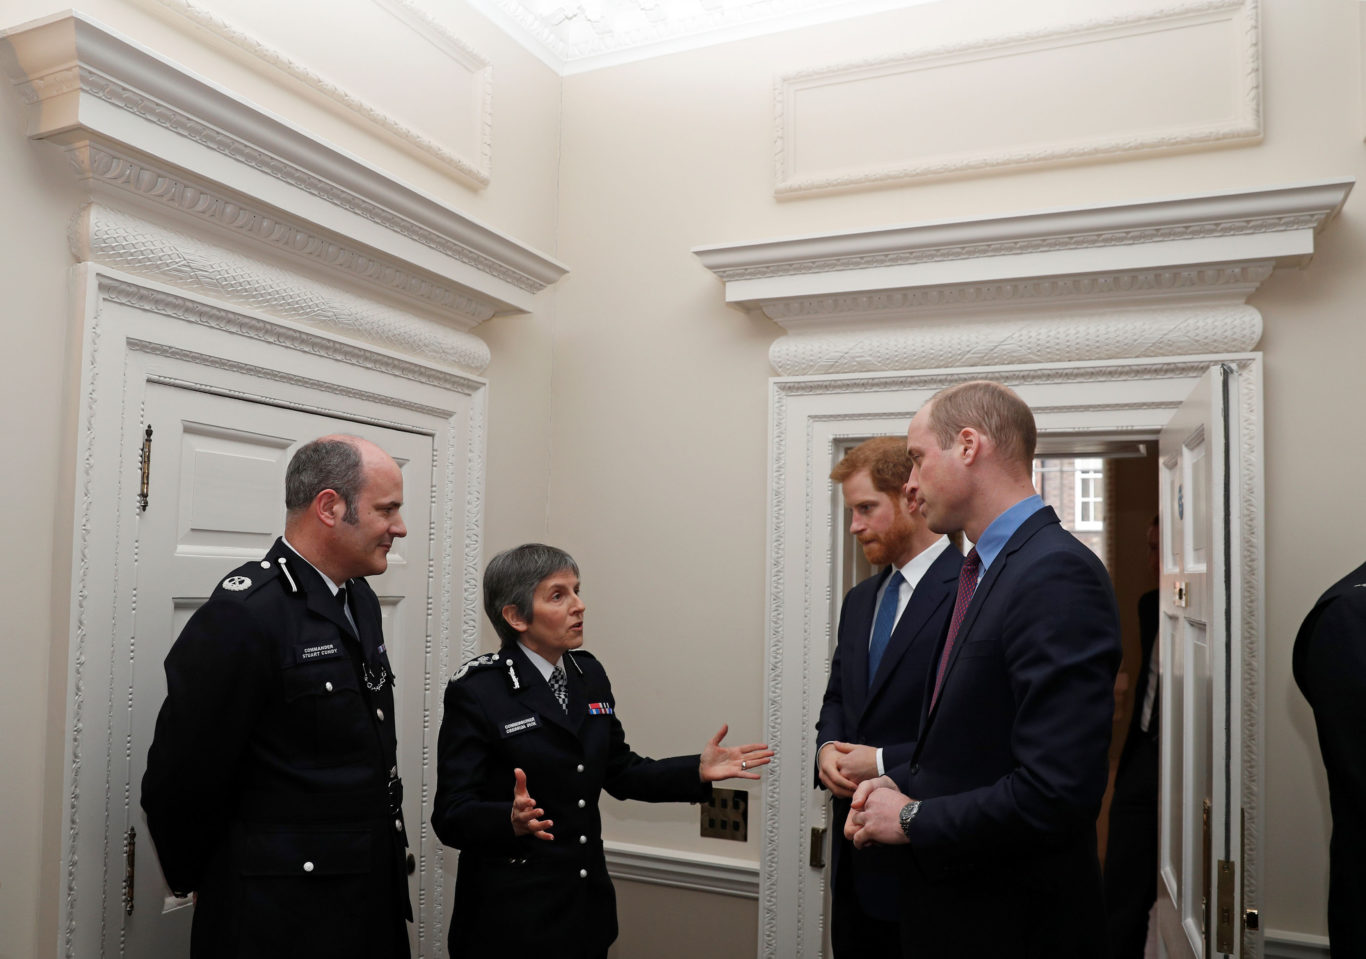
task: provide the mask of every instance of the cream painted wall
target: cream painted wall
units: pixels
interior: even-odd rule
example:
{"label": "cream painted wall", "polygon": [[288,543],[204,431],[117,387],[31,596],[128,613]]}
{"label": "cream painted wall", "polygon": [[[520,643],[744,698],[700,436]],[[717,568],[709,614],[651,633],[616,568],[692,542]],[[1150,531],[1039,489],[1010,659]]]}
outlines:
{"label": "cream painted wall", "polygon": [[[1267,0],[1263,7],[1265,140],[1256,146],[943,180],[895,188],[779,202],[773,198],[773,79],[788,72],[890,54],[959,37],[1019,30],[1070,5],[991,2],[931,5],[569,77],[565,79],[560,254],[575,270],[558,292],[561,329],[555,348],[554,414],[574,426],[552,435],[549,531],[584,560],[593,647],[611,667],[633,742],[658,754],[691,747],[711,718],[728,717],[743,737],[761,728],[767,347],[781,330],[723,305],[721,286],[688,252],[693,246],[1284,184],[1366,173],[1360,125],[1358,5],[1341,0]],[[1318,593],[1359,561],[1366,506],[1354,493],[1365,453],[1350,437],[1357,408],[1366,402],[1355,367],[1366,343],[1359,317],[1366,279],[1357,268],[1366,238],[1355,197],[1321,240],[1322,252],[1308,269],[1276,275],[1255,302],[1265,315],[1267,494],[1266,818],[1263,923],[1272,930],[1320,936],[1325,930],[1327,801],[1310,715],[1290,678],[1289,647],[1297,624]],[[699,838],[689,810],[611,806],[607,810],[609,838],[757,857],[755,842],[737,849]],[[1339,413],[1332,421],[1314,411],[1329,398]]]}
{"label": "cream painted wall", "polygon": [[[67,225],[82,203],[82,193],[67,160],[54,145],[26,140],[27,113],[15,91],[5,82],[0,85],[0,166],[7,184],[0,206],[0,283],[5,291],[3,326],[12,367],[0,381],[0,435],[14,455],[5,488],[11,519],[0,592],[8,617],[0,641],[5,667],[0,673],[0,717],[7,731],[0,749],[0,959],[58,955],[62,795],[64,761],[73,456],[80,338],[73,325],[67,278],[73,259],[67,245]],[[560,81],[552,72],[469,9],[453,10],[451,28],[495,63],[494,116],[500,119],[493,154],[494,183],[481,192],[459,183],[387,142],[373,127],[345,119],[281,74],[230,51],[168,14],[153,0],[91,0],[78,8],[146,46],[309,130],[528,245],[553,255],[556,235]],[[490,390],[488,423],[491,501],[487,511],[489,543],[545,537],[551,325],[555,314],[550,294],[542,294],[537,313],[493,322],[478,331],[491,343],[495,358],[485,374],[501,386]],[[0,5],[0,30],[67,9],[71,4],[31,0],[5,0]],[[415,96],[440,96],[422,87],[422,78],[402,76],[402,53],[391,54],[395,83]]]}
{"label": "cream painted wall", "polygon": [[[0,7],[0,29],[74,8],[263,109],[288,118],[296,127],[359,157],[371,165],[542,252],[555,255],[559,80],[555,74],[480,15],[462,4],[442,5],[442,25],[494,65],[492,180],[482,190],[452,177],[450,169],[399,147],[384,129],[319,94],[316,90],[196,24],[158,0],[87,0],[74,4],[60,0],[6,0]],[[403,51],[376,50],[374,55],[386,68],[379,74],[386,93],[395,97],[440,98],[447,94],[428,80],[407,70]],[[318,30],[337,30],[338,43],[349,36],[347,10],[371,0],[291,0],[291,6],[311,5],[317,12]],[[218,10],[231,21],[233,5],[225,0],[196,0],[196,6]],[[269,44],[287,59],[300,57],[283,39]]]}
{"label": "cream painted wall", "polygon": [[[695,750],[725,720],[735,741],[757,738],[762,730],[768,348],[780,328],[722,305],[721,285],[688,251],[698,245],[1291,183],[1366,173],[1361,135],[1359,5],[1351,0],[1264,0],[1262,24],[1266,136],[1260,146],[992,175],[782,202],[773,199],[773,78],[798,69],[894,53],[956,35],[1024,29],[1075,2],[936,4],[559,79],[470,9],[454,3],[443,16],[495,65],[493,183],[483,192],[458,183],[313,99],[291,82],[190,30],[153,0],[90,0],[80,8],[498,229],[559,258],[573,271],[527,315],[494,319],[476,331],[490,343],[486,552],[538,537],[568,547],[583,564],[589,647],[608,663],[632,745],[653,756]],[[10,471],[13,539],[1,583],[10,617],[0,682],[0,728],[27,732],[3,737],[5,823],[0,830],[0,959],[55,954],[70,502],[71,372],[67,367],[66,222],[78,204],[75,182],[55,149],[26,141],[18,97],[0,89],[0,168],[8,176],[4,222],[25,226],[0,235],[10,356],[0,420],[25,469]],[[1300,618],[1321,590],[1358,563],[1366,506],[1356,494],[1366,457],[1352,427],[1365,398],[1356,365],[1366,346],[1359,304],[1366,302],[1366,226],[1353,197],[1306,270],[1276,274],[1254,301],[1266,318],[1267,581],[1265,923],[1270,929],[1322,935],[1328,805],[1310,714],[1290,681],[1289,646]],[[757,860],[759,846],[698,838],[695,808],[606,802],[606,838]],[[623,944],[646,942],[660,896],[623,888]],[[729,899],[716,909],[728,941],[753,944],[755,902]],[[4,26],[62,9],[50,0],[5,0]],[[419,78],[403,77],[399,55],[394,82],[430,97]]]}

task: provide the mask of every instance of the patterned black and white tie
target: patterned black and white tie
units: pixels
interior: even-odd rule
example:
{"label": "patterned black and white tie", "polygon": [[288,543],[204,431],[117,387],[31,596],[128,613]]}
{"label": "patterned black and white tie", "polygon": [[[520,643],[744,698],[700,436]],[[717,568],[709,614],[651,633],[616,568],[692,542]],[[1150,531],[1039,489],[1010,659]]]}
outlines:
{"label": "patterned black and white tie", "polygon": [[567,714],[567,684],[566,675],[562,665],[557,664],[553,669],[548,681],[552,691],[562,710]]}

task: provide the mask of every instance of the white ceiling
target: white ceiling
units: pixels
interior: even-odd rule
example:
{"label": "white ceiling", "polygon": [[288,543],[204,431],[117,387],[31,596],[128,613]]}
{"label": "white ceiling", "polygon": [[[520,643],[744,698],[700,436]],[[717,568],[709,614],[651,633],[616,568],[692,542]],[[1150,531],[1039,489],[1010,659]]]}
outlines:
{"label": "white ceiling", "polygon": [[[471,4],[492,19],[520,43],[563,75],[718,43],[938,0],[470,0]],[[423,5],[436,8],[441,0],[418,0]]]}

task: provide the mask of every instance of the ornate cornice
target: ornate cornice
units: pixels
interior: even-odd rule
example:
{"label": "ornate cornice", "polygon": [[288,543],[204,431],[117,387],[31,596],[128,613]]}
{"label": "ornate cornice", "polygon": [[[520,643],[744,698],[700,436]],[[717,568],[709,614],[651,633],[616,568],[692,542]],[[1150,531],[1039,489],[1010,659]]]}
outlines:
{"label": "ornate cornice", "polygon": [[[318,327],[479,374],[491,359],[486,342],[472,335],[450,329],[378,303],[300,278],[297,274],[183,234],[160,227],[118,211],[91,204],[73,221],[70,240],[77,260],[98,262],[202,296],[246,305],[255,310],[309,326]],[[141,303],[154,296],[142,287],[128,287]],[[208,315],[211,307],[193,306],[196,315]],[[167,302],[191,300],[162,293]],[[110,299],[116,299],[122,294],[111,286]],[[176,310],[192,309],[181,304]],[[302,341],[295,348],[307,348]]]}
{"label": "ornate cornice", "polygon": [[493,304],[474,297],[432,275],[421,273],[355,245],[308,229],[255,202],[228,195],[180,174],[98,144],[86,143],[70,147],[66,153],[79,174],[100,185],[161,204],[276,251],[305,260],[358,282],[398,295],[466,330],[493,316]]}
{"label": "ornate cornice", "polygon": [[894,323],[898,317],[912,311],[920,318],[951,317],[1000,309],[1016,314],[1038,311],[1049,313],[1061,308],[1112,307],[1121,304],[1134,307],[1167,302],[1177,297],[1194,302],[1249,296],[1275,267],[1270,261],[1225,267],[1216,266],[1176,270],[1151,270],[1034,278],[1018,281],[996,281],[764,302],[763,313],[794,333],[807,318],[819,322],[834,315],[869,322],[884,320]]}
{"label": "ornate cornice", "polygon": [[696,256],[724,282],[726,302],[761,311],[789,333],[771,346],[771,362],[781,376],[1122,358],[1245,351],[1254,347],[1261,333],[1260,315],[1245,302],[1275,268],[1308,263],[1318,235],[1340,210],[1354,181],[1347,179],[1280,188],[883,229],[695,249]]}
{"label": "ornate cornice", "polygon": [[206,82],[80,14],[68,12],[1,34],[0,61],[30,107],[30,136],[66,145],[96,143],[112,156],[139,157],[144,170],[225,196],[249,196],[292,219],[297,229],[335,237],[364,236],[366,248],[404,270],[446,278],[494,314],[530,310],[533,296],[568,272],[560,263],[398,182],[354,156],[338,150]]}
{"label": "ornate cornice", "polygon": [[1086,312],[1060,317],[1023,317],[983,322],[906,327],[887,330],[841,331],[781,337],[770,347],[770,361],[778,375],[828,374],[1008,365],[1055,361],[1100,360],[1250,351],[1262,333],[1262,317],[1256,309],[1245,305],[1202,308],[1138,310],[1112,313]]}

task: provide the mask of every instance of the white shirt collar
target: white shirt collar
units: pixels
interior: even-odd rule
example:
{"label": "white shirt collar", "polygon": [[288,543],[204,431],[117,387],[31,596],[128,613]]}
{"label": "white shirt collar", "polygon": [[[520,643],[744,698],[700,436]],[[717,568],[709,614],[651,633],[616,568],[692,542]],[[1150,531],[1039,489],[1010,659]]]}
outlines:
{"label": "white shirt collar", "polygon": [[518,645],[541,674],[548,681],[557,663],[552,663],[531,649],[523,642],[519,640]]}
{"label": "white shirt collar", "polygon": [[340,588],[338,584],[334,583],[328,576],[310,562],[282,535],[281,540],[302,562],[310,566],[322,579],[334,597]]}
{"label": "white shirt collar", "polygon": [[916,586],[927,570],[949,545],[948,536],[941,536],[938,540],[915,556],[906,564],[900,568],[903,578],[912,588]]}

